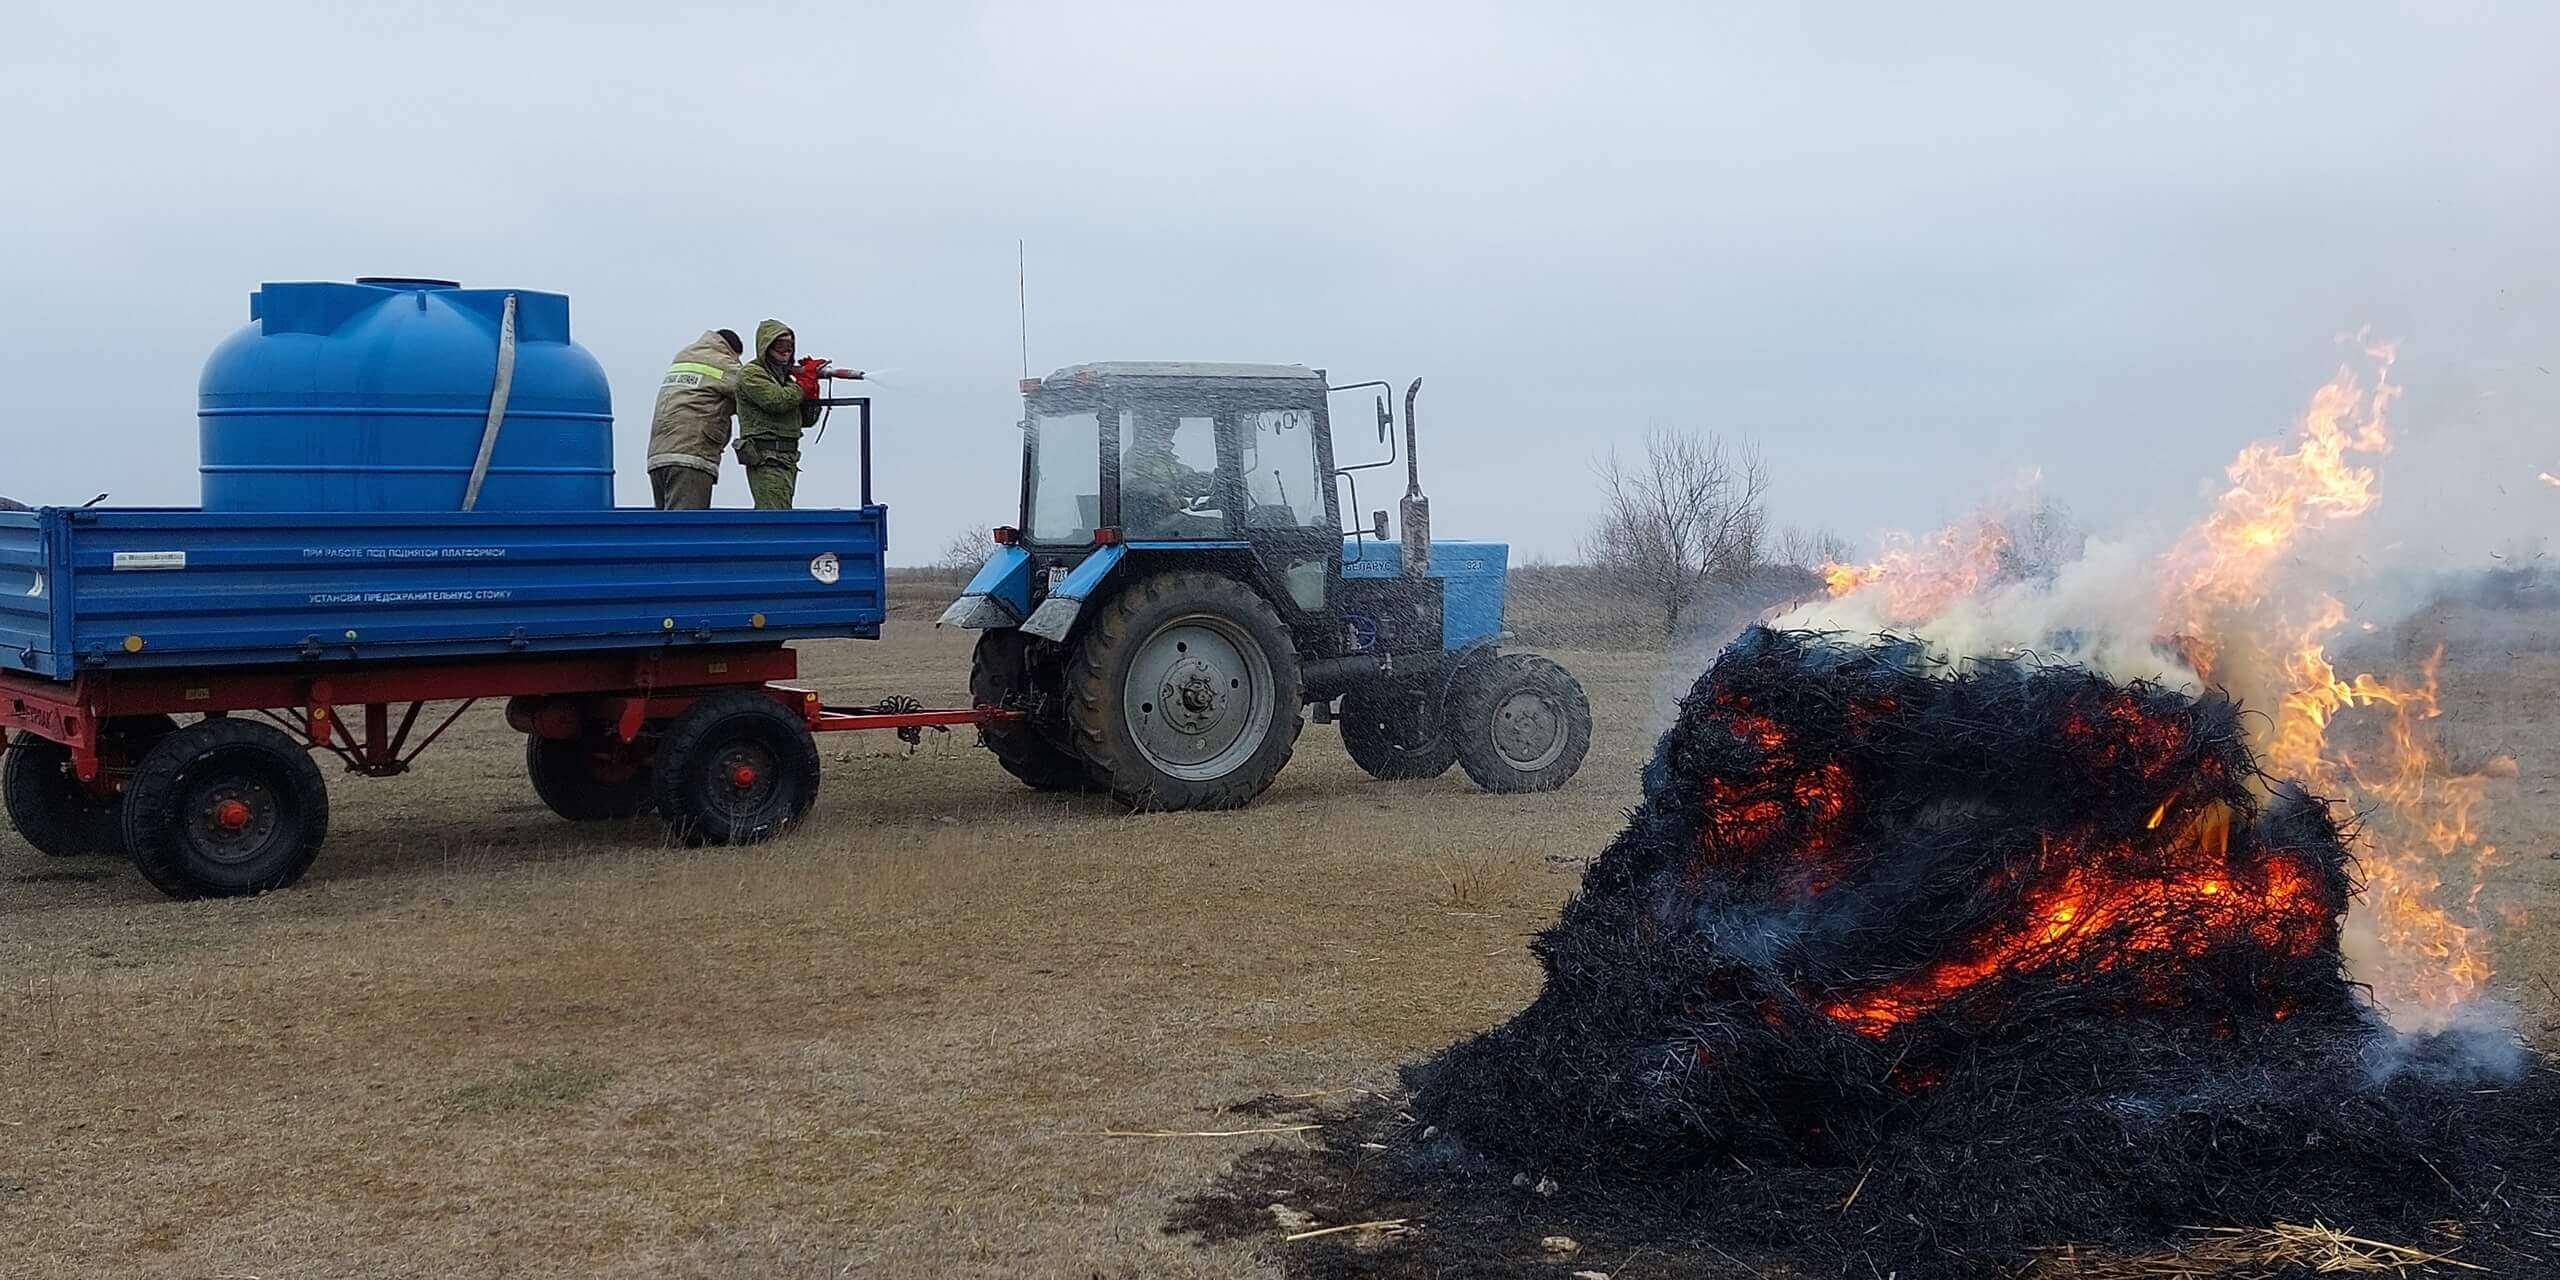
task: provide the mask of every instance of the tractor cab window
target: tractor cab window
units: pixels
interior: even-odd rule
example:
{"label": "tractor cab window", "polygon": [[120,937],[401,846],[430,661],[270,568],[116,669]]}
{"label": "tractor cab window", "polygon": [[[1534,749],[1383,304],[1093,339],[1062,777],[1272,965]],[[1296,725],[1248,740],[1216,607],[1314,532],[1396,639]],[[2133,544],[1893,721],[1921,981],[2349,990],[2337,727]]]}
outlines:
{"label": "tractor cab window", "polygon": [[1246,528],[1330,528],[1325,509],[1325,478],[1321,470],[1314,435],[1314,412],[1303,409],[1249,411],[1241,416],[1239,433],[1247,504]]}
{"label": "tractor cab window", "polygon": [[1052,544],[1078,544],[1090,541],[1100,522],[1101,466],[1101,435],[1098,414],[1087,412],[1036,415],[1032,425],[1034,436],[1029,472],[1030,490],[1027,500],[1028,537],[1031,541]]}
{"label": "tractor cab window", "polygon": [[1128,538],[1222,537],[1227,531],[1225,512],[1218,498],[1215,420],[1206,416],[1184,416],[1170,410],[1141,408],[1121,412],[1120,518]]}

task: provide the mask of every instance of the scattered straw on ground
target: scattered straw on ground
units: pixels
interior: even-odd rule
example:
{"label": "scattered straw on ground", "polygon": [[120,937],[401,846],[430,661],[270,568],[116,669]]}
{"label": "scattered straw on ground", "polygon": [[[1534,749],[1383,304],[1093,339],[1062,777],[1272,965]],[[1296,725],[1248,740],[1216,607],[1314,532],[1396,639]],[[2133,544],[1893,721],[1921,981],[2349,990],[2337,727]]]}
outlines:
{"label": "scattered straw on ground", "polygon": [[2441,1252],[2365,1238],[2317,1222],[2308,1225],[2280,1223],[2264,1228],[2198,1228],[2209,1234],[2194,1245],[2169,1253],[2135,1256],[2087,1254],[2068,1249],[2050,1256],[2035,1274],[2048,1280],[2240,1280],[2283,1273],[2408,1275],[2423,1267],[2437,1266],[2482,1273],[2486,1270]]}

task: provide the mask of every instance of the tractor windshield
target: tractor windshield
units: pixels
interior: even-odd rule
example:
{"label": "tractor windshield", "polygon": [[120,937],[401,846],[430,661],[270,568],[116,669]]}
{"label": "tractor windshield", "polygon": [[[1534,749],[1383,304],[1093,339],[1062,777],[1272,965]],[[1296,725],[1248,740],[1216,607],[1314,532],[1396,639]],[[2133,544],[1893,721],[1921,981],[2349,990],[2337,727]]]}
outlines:
{"label": "tractor windshield", "polygon": [[1245,413],[1240,423],[1245,485],[1249,501],[1246,525],[1256,528],[1330,528],[1325,502],[1327,491],[1315,442],[1314,413],[1303,409],[1267,409]]}
{"label": "tractor windshield", "polygon": [[1101,467],[1101,441],[1099,417],[1094,411],[1038,414],[1032,420],[1033,437],[1028,479],[1027,509],[1028,537],[1036,543],[1075,544],[1089,541],[1100,521]]}

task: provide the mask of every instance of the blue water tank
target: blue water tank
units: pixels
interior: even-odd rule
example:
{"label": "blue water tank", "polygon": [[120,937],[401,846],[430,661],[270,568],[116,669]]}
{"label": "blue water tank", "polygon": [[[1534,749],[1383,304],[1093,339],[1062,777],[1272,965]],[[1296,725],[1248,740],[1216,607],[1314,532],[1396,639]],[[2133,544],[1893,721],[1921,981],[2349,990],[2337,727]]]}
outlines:
{"label": "blue water tank", "polygon": [[483,510],[592,510],[613,506],[611,404],[606,375],[591,354],[571,341],[568,300],[563,295],[525,290],[464,289],[448,281],[375,277],[352,282],[268,282],[250,297],[251,323],[215,348],[199,382],[202,506],[210,511],[455,511],[461,508],[491,407],[505,299],[515,297],[515,357],[503,421],[476,508]]}

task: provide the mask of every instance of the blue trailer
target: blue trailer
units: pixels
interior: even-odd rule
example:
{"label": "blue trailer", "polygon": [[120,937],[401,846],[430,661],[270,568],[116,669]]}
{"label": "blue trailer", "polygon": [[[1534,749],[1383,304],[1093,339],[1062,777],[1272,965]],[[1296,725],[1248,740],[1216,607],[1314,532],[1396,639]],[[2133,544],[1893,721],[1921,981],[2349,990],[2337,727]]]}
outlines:
{"label": "blue trailer", "polygon": [[[369,777],[400,774],[477,700],[504,697],[537,795],[572,821],[659,815],[687,840],[729,843],[764,839],[805,814],[818,786],[814,732],[994,723],[1015,715],[999,708],[927,711],[908,700],[838,709],[798,686],[791,640],[877,637],[885,614],[886,509],[871,501],[869,399],[816,399],[811,417],[851,409],[860,437],[861,501],[848,511],[614,510],[610,395],[600,364],[573,340],[565,296],[404,277],[267,284],[250,297],[248,323],[213,350],[198,382],[203,509],[0,509],[0,798],[18,832],[47,854],[127,853],[151,882],[177,897],[245,895],[291,883],[306,871],[325,837],[329,799],[312,755],[326,752]],[[666,387],[698,387],[702,366],[679,363]],[[435,725],[420,725],[429,703],[456,703]]]}
{"label": "blue trailer", "polygon": [[885,615],[885,507],[798,511],[255,512],[65,509],[0,514],[0,669],[56,681],[115,671],[747,645],[836,637],[876,638]]}
{"label": "blue trailer", "polygon": [[[850,510],[284,513],[49,508],[0,514],[0,781],[18,831],[48,854],[126,853],[155,885],[178,897],[244,895],[292,883],[312,864],[326,831],[328,798],[312,753],[331,753],[361,775],[397,775],[478,699],[506,698],[537,794],[570,820],[624,819],[656,811],[684,838],[723,843],[760,840],[804,815],[818,786],[814,732],[985,723],[1011,714],[995,708],[831,707],[797,685],[792,640],[877,637],[885,614],[885,507],[868,504]],[[428,703],[456,703],[432,725],[420,721]]]}

